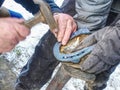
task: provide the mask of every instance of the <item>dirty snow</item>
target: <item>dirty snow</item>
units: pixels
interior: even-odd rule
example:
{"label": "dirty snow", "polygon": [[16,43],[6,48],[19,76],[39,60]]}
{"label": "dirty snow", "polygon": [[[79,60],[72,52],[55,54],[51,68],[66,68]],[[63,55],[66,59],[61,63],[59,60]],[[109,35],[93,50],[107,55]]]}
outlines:
{"label": "dirty snow", "polygon": [[[14,64],[13,68],[12,68],[14,73],[17,75],[18,75],[21,69],[26,63],[27,61],[33,53],[36,45],[40,39],[45,33],[49,29],[48,25],[41,23],[38,24],[31,29],[31,34],[26,38],[27,39],[23,41],[18,44],[11,52],[3,54],[5,58],[7,58],[10,62]],[[108,85],[106,89],[104,90],[120,90],[120,64],[116,69],[114,73],[111,76],[109,82],[108,80]],[[19,12],[23,15],[26,20],[32,17],[33,17],[31,13],[27,12],[23,7],[22,9],[22,6],[17,4],[12,0],[5,0],[4,6],[12,10]],[[83,90],[84,82],[84,81],[78,79],[72,78],[65,86],[62,90]],[[56,2],[59,6],[61,5],[63,0],[56,0]],[[40,90],[45,90],[45,88],[48,84],[47,82],[47,84]],[[55,73],[57,70],[56,68]]]}

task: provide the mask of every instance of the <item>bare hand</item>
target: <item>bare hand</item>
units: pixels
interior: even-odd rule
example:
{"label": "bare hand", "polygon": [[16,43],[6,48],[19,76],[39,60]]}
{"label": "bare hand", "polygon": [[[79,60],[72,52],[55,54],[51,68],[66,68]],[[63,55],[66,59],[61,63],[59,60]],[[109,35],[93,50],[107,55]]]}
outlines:
{"label": "bare hand", "polygon": [[[68,41],[72,33],[76,31],[77,26],[74,20],[70,15],[62,13],[56,13],[58,14],[54,14],[55,21],[57,22],[58,26],[58,30],[53,30],[56,32],[53,32],[55,35],[59,43],[60,42],[61,42],[63,46],[64,45],[68,42]],[[56,34],[57,31],[57,36]]]}
{"label": "bare hand", "polygon": [[18,45],[18,42],[25,39],[28,34],[29,36],[30,30],[28,28],[21,24],[21,22],[22,24],[24,20],[23,19],[11,18],[0,18],[0,53],[1,53],[9,51],[14,48],[17,43]]}

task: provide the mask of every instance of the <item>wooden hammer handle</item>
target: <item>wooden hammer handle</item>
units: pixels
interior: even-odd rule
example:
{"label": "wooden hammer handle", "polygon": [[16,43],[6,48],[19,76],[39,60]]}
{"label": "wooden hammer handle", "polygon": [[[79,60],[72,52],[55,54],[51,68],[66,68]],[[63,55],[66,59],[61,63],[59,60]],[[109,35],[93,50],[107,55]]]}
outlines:
{"label": "wooden hammer handle", "polygon": [[[25,22],[23,24],[29,28],[31,28],[38,23],[42,22],[45,23],[46,23],[45,19],[44,18],[39,11],[38,13],[34,15],[34,17],[28,20],[25,20]],[[0,9],[0,17],[10,17],[10,15],[8,9],[2,6]]]}
{"label": "wooden hammer handle", "polygon": [[26,26],[29,28],[31,28],[35,25],[41,22],[46,23],[45,19],[44,18],[39,11],[35,16],[34,14],[34,17],[30,19],[25,21],[24,24]]}

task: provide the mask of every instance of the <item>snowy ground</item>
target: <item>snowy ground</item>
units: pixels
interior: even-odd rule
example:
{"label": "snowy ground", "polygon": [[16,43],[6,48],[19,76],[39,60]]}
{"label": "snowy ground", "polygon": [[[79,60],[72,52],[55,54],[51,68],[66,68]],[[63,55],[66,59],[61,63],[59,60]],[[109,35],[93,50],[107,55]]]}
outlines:
{"label": "snowy ground", "polygon": [[[31,29],[31,34],[26,38],[27,39],[23,41],[18,44],[11,52],[7,53],[4,54],[4,57],[8,59],[10,62],[14,64],[13,68],[12,69],[15,74],[18,75],[21,69],[26,63],[27,61],[30,57],[34,51],[34,49],[39,40],[49,28],[48,25],[40,23],[39,24],[35,26]],[[106,89],[104,90],[120,90],[120,64],[115,71],[111,76],[109,82],[108,80],[108,85]],[[19,12],[23,15],[25,19],[28,19],[32,17],[32,14],[29,13],[19,5],[17,4],[12,0],[5,0],[4,6],[12,10]],[[83,90],[84,82],[84,81],[78,79],[72,78],[65,86],[63,89],[64,90]],[[57,4],[60,6],[63,0],[62,1],[60,0],[56,0]],[[46,86],[41,89],[41,90],[45,90],[45,89]]]}

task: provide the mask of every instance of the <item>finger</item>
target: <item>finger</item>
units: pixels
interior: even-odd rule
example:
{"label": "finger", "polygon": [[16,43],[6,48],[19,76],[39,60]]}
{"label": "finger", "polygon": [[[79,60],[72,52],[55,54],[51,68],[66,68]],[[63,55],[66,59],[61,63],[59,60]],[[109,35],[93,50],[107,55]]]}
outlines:
{"label": "finger", "polygon": [[58,38],[57,36],[58,42],[61,42],[63,38],[66,28],[67,22],[66,20],[59,20],[58,23],[59,27],[58,25],[59,32],[58,30]]}
{"label": "finger", "polygon": [[77,25],[74,21],[73,23],[73,31],[74,33],[77,29]]}
{"label": "finger", "polygon": [[58,29],[51,30],[54,32],[52,32],[57,39],[58,33]]}
{"label": "finger", "polygon": [[21,41],[25,39],[25,38],[27,38],[22,36],[17,32],[16,31],[14,35],[17,35],[15,37],[16,43],[13,44],[18,44],[20,40]]}
{"label": "finger", "polygon": [[65,45],[68,41],[73,30],[72,24],[71,20],[68,20],[67,23],[67,25],[64,36],[62,40],[62,45]]}
{"label": "finger", "polygon": [[13,42],[7,41],[3,43],[6,45],[2,46],[2,49],[0,49],[1,54],[2,53],[7,52],[11,50],[15,47],[15,44],[11,43]]}
{"label": "finger", "polygon": [[[55,35],[56,39],[58,36],[58,30],[59,32],[58,26],[56,29],[52,30],[54,35]],[[58,24],[59,16],[59,14],[56,14],[52,17],[54,17],[56,23]]]}
{"label": "finger", "polygon": [[92,73],[97,74],[102,72],[106,64],[105,63],[101,61],[102,62],[99,62],[94,66],[91,68],[85,71],[89,72],[87,73]]}
{"label": "finger", "polygon": [[11,26],[10,29],[12,30],[8,31],[7,32],[5,37],[0,37],[0,38],[4,40],[5,43],[10,43],[17,44],[19,41],[19,36],[14,28]]}
{"label": "finger", "polygon": [[30,34],[30,30],[26,27],[25,26],[20,24],[16,24],[15,27],[16,30],[19,35],[20,36],[24,38]]}
{"label": "finger", "polygon": [[108,28],[109,30],[109,27],[105,27],[105,28],[99,30],[93,33],[87,37],[83,40],[80,42],[86,47],[92,45],[96,43],[103,38],[104,35],[105,37],[105,32],[106,32]]}
{"label": "finger", "polygon": [[24,21],[24,19],[21,19],[8,17],[3,19],[6,20],[10,22],[23,23]]}
{"label": "finger", "polygon": [[98,57],[94,55],[89,55],[89,56],[83,63],[82,65],[81,63],[80,69],[84,71],[88,70],[95,66],[99,61]]}
{"label": "finger", "polygon": [[[11,30],[11,34],[12,33],[8,40],[10,40],[10,43],[14,45],[18,44],[20,40],[19,35],[15,30]],[[15,36],[12,36],[13,35]]]}
{"label": "finger", "polygon": [[16,45],[11,44],[3,50],[2,53],[11,51],[15,46]]}
{"label": "finger", "polygon": [[12,18],[16,21],[14,22],[20,23],[21,23],[21,24],[25,22],[25,20],[24,19]]}
{"label": "finger", "polygon": [[58,23],[59,15],[58,13],[57,15],[55,15],[53,16],[56,22],[57,23]]}
{"label": "finger", "polygon": [[102,66],[104,67],[95,73],[98,74],[107,70],[112,66],[107,64],[106,64]]}
{"label": "finger", "polygon": [[92,34],[90,35],[81,41],[82,44],[86,46],[86,47],[94,44],[98,42],[97,41],[94,34]]}

